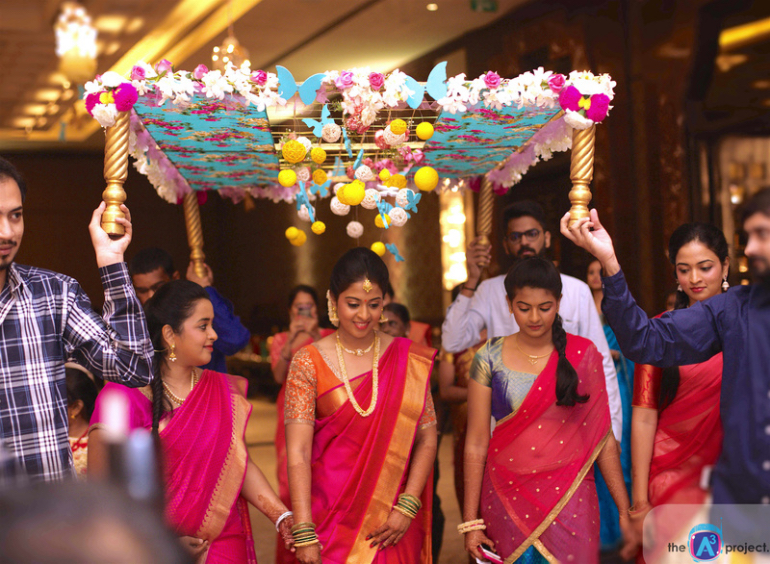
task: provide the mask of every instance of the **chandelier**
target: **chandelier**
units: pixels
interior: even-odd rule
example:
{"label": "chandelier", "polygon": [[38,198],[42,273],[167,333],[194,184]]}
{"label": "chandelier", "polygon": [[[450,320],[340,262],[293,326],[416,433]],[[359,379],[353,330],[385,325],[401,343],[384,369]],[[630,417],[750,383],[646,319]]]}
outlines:
{"label": "chandelier", "polygon": [[54,27],[56,35],[56,53],[60,58],[59,70],[73,83],[84,83],[93,77],[96,71],[96,63],[97,49],[96,42],[97,32],[91,21],[90,17],[84,8],[76,2],[67,1],[63,4],[61,12]]}
{"label": "chandelier", "polygon": [[233,33],[231,28],[229,34],[225,39],[221,46],[214,46],[212,53],[212,63],[214,68],[224,71],[228,63],[233,63],[236,67],[240,67],[245,62],[249,62],[249,53],[247,49],[241,45]]}

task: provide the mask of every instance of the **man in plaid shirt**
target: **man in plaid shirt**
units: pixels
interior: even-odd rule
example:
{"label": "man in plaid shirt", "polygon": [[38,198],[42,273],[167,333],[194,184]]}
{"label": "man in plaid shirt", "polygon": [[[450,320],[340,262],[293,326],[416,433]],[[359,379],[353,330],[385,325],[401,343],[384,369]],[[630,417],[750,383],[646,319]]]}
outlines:
{"label": "man in plaid shirt", "polygon": [[153,348],[147,331],[143,310],[134,292],[123,255],[131,239],[132,230],[128,209],[122,206],[127,219],[118,221],[125,227],[125,236],[112,240],[99,226],[105,203],[94,211],[89,228],[105,293],[103,318],[93,311],[88,298],[75,280],[62,274],[13,263],[24,231],[22,207],[26,192],[25,183],[13,165],[0,156],[0,439],[7,454],[15,458],[22,471],[33,481],[52,481],[73,475],[73,462],[68,440],[67,398],[64,362],[71,357],[98,376],[132,387],[146,386],[151,379]]}

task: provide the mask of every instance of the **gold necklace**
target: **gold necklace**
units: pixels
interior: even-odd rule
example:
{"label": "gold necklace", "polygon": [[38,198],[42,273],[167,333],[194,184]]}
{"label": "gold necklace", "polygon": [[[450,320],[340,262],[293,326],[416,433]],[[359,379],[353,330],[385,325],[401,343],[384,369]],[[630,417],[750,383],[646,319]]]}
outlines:
{"label": "gold necklace", "polygon": [[[162,379],[163,388],[164,386],[165,395],[174,403],[178,406],[180,406],[184,403],[185,399],[180,398],[174,394],[166,382]],[[190,387],[191,392],[198,380],[198,369],[194,367],[191,372]]]}
{"label": "gold necklace", "polygon": [[367,410],[363,410],[354,397],[353,391],[348,378],[343,353],[343,348],[339,340],[339,335],[337,339],[336,349],[340,368],[341,375],[346,392],[351,403],[355,410],[363,417],[368,417],[375,409],[378,397],[378,371],[379,349],[380,343],[379,336],[375,331],[375,339],[372,345],[374,348],[374,354],[372,372],[372,386],[373,386],[371,403]]}
{"label": "gold necklace", "polygon": [[552,351],[543,355],[537,356],[539,355],[533,355],[529,354],[522,350],[518,343],[518,337],[516,337],[514,341],[517,348],[522,354],[528,357],[528,360],[533,366],[538,363],[539,359],[550,356],[552,353]]}
{"label": "gold necklace", "polygon": [[357,349],[353,350],[349,349],[342,345],[340,337],[337,331],[336,336],[338,345],[346,352],[349,354],[357,356],[362,356],[372,350],[373,346],[376,341],[376,336],[374,341],[365,349]]}

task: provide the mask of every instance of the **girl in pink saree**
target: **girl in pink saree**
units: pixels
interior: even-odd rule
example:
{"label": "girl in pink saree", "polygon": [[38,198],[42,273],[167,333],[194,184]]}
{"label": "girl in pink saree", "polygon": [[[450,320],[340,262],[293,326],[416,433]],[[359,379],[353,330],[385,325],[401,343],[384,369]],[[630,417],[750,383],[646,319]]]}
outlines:
{"label": "girl in pink saree", "polygon": [[[480,544],[494,549],[507,564],[515,562],[560,562],[599,563],[599,508],[593,476],[593,464],[597,461],[621,515],[620,524],[626,544],[621,555],[630,556],[637,545],[628,518],[629,502],[621,469],[618,450],[611,428],[600,352],[589,340],[563,332],[558,312],[562,281],[554,265],[546,259],[535,257],[520,260],[507,274],[505,284],[510,310],[520,328],[515,335],[490,340],[474,357],[468,394],[468,425],[465,453],[465,484],[464,523],[457,528],[466,535],[466,549],[481,560]],[[490,440],[490,415],[497,421]]]}
{"label": "girl in pink saree", "polygon": [[288,375],[285,411],[290,493],[297,524],[293,530],[297,558],[302,564],[389,563],[414,564],[431,562],[431,473],[436,451],[436,420],[429,389],[429,380],[434,351],[403,338],[396,338],[376,332],[382,312],[383,290],[388,284],[388,271],[381,259],[369,249],[355,248],[344,255],[334,267],[329,294],[331,320],[339,325],[339,331],[297,352]]}
{"label": "girl in pink saree", "polygon": [[117,385],[106,387],[98,398],[91,425],[89,459],[94,475],[104,474],[106,454],[102,426],[105,416],[101,400],[107,392],[125,395],[129,408],[129,428],[151,428],[161,445],[167,521],[200,563],[256,563],[247,502],[252,503],[274,522],[283,517],[278,524],[289,545],[292,519],[258,468],[249,458],[243,434],[252,408],[246,398],[246,381],[242,378],[196,368],[209,361],[216,334],[211,327],[213,309],[206,292],[196,283],[181,280],[167,283],[145,304],[148,326],[156,352],[155,379],[147,388],[132,389]]}

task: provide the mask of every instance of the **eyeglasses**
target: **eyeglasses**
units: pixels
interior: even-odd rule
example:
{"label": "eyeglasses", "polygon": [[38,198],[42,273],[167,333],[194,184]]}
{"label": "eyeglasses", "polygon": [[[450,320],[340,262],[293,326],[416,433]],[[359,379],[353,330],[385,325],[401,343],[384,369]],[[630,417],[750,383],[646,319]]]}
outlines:
{"label": "eyeglasses", "polygon": [[524,238],[531,242],[537,239],[541,233],[541,231],[535,228],[522,232],[515,231],[508,233],[506,237],[510,242],[515,243],[519,242],[523,238]]}

